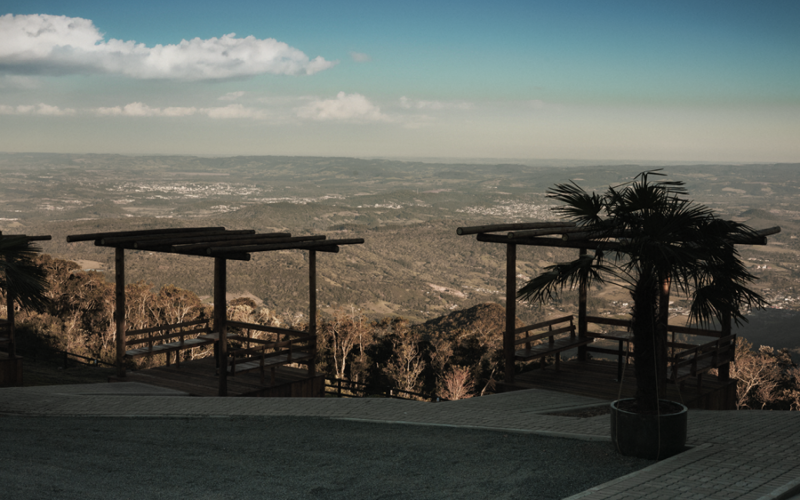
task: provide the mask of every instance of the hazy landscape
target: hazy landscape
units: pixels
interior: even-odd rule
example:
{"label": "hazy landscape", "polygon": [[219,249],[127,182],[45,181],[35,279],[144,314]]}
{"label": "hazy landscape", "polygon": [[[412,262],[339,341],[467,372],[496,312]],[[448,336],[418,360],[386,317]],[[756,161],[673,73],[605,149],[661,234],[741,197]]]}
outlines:
{"label": "hazy landscape", "polygon": [[[753,165],[693,164],[611,164],[600,162],[526,162],[502,163],[275,156],[235,157],[144,156],[0,153],[0,229],[3,233],[50,234],[54,240],[41,243],[43,252],[78,262],[84,269],[99,270],[112,279],[114,252],[85,243],[66,243],[67,234],[165,227],[222,226],[227,228],[364,238],[366,244],[343,248],[339,254],[320,256],[320,310],[327,315],[338,307],[354,305],[372,319],[398,315],[417,323],[484,302],[504,303],[504,254],[500,245],[476,242],[473,236],[456,236],[456,227],[489,223],[555,220],[544,191],[556,183],[571,180],[589,189],[601,190],[628,180],[643,170],[661,167],[671,180],[684,180],[692,198],[713,208],[719,215],[760,228],[781,226],[781,233],[771,237],[767,246],[739,247],[743,258],[759,280],[755,285],[769,300],[773,309],[753,313],[751,323],[738,331],[756,343],[791,348],[800,346],[794,325],[800,314],[800,244],[796,237],[800,223],[798,164]],[[233,295],[251,295],[276,312],[304,312],[307,290],[305,252],[287,251],[254,256],[252,262],[230,262],[228,292]],[[212,260],[129,251],[128,280],[173,285],[207,296],[212,292]],[[518,271],[520,282],[535,275],[545,266],[571,257],[570,251],[544,248],[520,249]],[[627,292],[610,287],[591,292],[590,309],[594,314],[626,314]],[[576,311],[567,294],[562,302],[547,306],[547,316]],[[671,323],[685,320],[685,301],[675,296]],[[518,311],[524,320],[535,313],[523,304]]]}

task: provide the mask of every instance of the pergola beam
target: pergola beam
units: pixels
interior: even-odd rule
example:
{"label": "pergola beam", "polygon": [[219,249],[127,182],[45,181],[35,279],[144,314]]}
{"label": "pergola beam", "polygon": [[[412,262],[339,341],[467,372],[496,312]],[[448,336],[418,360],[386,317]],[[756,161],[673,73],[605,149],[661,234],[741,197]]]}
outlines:
{"label": "pergola beam", "polygon": [[465,235],[506,231],[518,231],[532,229],[552,228],[559,227],[574,227],[577,225],[572,222],[535,222],[531,223],[521,223],[499,224],[476,226],[460,227],[456,230],[458,235]]}
{"label": "pergola beam", "polygon": [[144,235],[167,234],[188,233],[218,230],[224,230],[224,227],[199,227],[195,228],[179,228],[157,229],[115,232],[89,233],[78,235],[71,235],[67,236],[67,242],[76,242],[83,241],[100,240],[107,237],[118,237]]}
{"label": "pergola beam", "polygon": [[207,253],[210,255],[221,255],[230,252],[255,252],[294,249],[316,249],[341,245],[360,244],[364,243],[364,239],[358,238],[356,239],[345,239],[335,240],[313,241],[292,243],[253,245],[248,245],[232,247],[214,247],[208,248]]}

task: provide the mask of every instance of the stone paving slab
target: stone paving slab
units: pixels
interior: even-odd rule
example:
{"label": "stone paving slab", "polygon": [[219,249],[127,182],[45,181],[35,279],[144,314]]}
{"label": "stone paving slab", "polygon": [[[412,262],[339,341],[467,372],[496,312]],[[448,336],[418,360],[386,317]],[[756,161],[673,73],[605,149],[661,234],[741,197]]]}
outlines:
{"label": "stone paving slab", "polygon": [[[201,398],[136,383],[82,385],[0,389],[0,415],[123,417],[143,418],[150,417],[301,416],[403,424],[450,426],[532,433],[580,439],[610,440],[608,415],[586,418],[555,416],[546,413],[609,404],[602,400],[541,390],[518,391],[452,402],[431,403],[383,398],[344,399],[328,398]],[[643,499],[686,498],[735,499],[789,499],[800,490],[800,412],[729,411],[725,412],[690,410],[689,415],[689,451],[655,464],[638,472],[595,487],[571,498],[583,500],[636,498]]]}

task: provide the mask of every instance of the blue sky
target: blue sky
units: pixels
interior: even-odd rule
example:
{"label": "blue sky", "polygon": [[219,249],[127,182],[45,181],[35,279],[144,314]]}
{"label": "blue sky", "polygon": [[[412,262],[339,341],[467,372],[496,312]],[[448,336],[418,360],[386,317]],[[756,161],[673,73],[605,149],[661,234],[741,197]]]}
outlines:
{"label": "blue sky", "polygon": [[128,154],[277,154],[351,156],[551,158],[687,161],[800,161],[800,2],[713,1],[411,2],[407,3],[306,1],[276,4],[269,2],[170,2],[46,1],[0,1],[0,151],[109,152]]}

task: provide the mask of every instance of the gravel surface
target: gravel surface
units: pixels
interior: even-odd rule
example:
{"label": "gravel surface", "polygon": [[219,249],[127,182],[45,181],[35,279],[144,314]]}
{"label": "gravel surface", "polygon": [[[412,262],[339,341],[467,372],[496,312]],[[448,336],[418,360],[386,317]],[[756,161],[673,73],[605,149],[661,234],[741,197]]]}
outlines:
{"label": "gravel surface", "polygon": [[248,417],[167,419],[2,417],[0,423],[2,497],[10,499],[241,499],[254,498],[285,499],[554,499],[563,498],[650,465],[651,461],[620,457],[613,452],[609,443],[544,437],[530,434],[437,427],[384,424],[313,418],[281,417]]}

